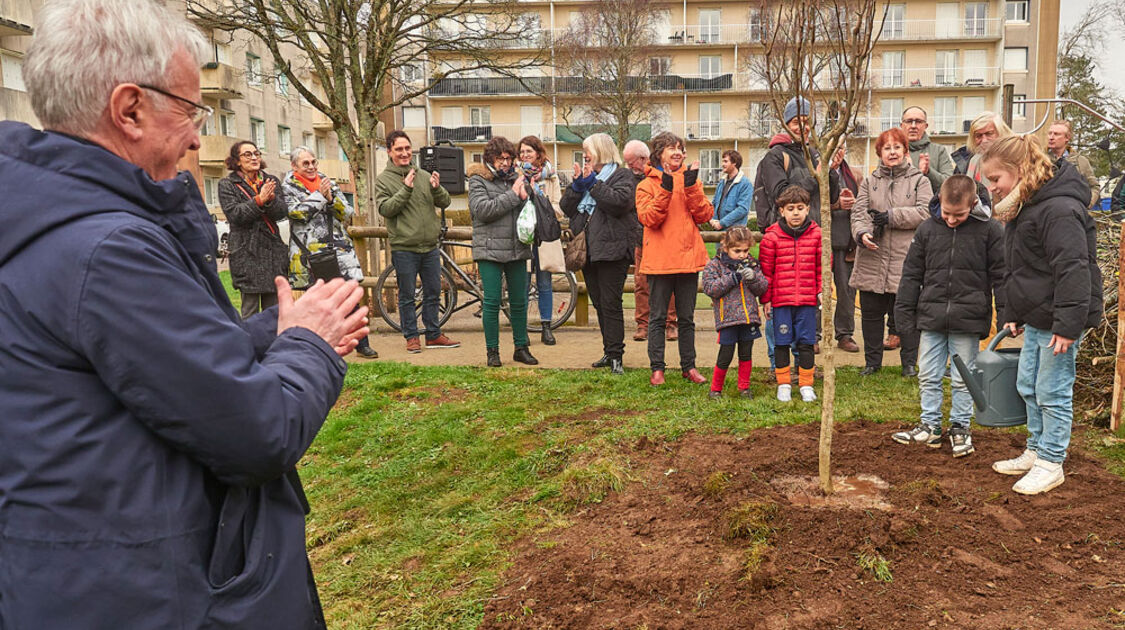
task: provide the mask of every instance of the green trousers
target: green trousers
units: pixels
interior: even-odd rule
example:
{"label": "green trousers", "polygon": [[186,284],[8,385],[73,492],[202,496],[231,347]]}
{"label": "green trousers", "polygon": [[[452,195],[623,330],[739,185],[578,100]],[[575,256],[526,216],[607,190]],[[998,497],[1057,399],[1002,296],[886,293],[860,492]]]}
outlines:
{"label": "green trousers", "polygon": [[529,345],[527,330],[528,284],[527,260],[518,260],[505,263],[487,261],[477,261],[484,293],[482,309],[482,317],[487,349],[499,348],[499,313],[504,286],[503,281],[506,276],[510,319],[513,330],[513,340],[516,347],[525,347]]}

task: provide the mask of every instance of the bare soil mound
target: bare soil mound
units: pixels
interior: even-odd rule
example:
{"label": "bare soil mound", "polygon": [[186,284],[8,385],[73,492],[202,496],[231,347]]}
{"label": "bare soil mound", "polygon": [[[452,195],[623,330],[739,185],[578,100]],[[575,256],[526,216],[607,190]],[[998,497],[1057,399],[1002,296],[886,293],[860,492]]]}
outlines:
{"label": "bare soil mound", "polygon": [[747,437],[689,436],[668,445],[641,440],[630,455],[634,482],[597,504],[569,515],[570,525],[521,540],[513,566],[485,613],[483,628],[620,628],[624,629],[797,628],[975,628],[983,630],[1021,628],[1081,629],[1122,627],[1125,617],[1125,483],[1075,444],[1066,466],[1067,482],[1044,496],[1022,497],[1009,489],[1016,479],[991,472],[991,462],[1020,453],[1025,437],[1017,433],[978,430],[974,434],[977,453],[954,461],[946,443],[941,450],[898,445],[889,440],[890,426],[859,422],[839,426],[834,442],[834,473],[877,480],[880,508],[862,505],[809,507],[809,501],[790,501],[793,479],[816,473],[816,425],[762,429]]}

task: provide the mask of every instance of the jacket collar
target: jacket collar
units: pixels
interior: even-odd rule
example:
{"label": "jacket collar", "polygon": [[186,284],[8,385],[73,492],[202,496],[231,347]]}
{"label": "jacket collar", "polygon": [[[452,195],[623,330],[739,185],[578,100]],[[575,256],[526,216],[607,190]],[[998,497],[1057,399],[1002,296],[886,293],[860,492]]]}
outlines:
{"label": "jacket collar", "polygon": [[931,143],[928,133],[924,133],[920,139],[916,141],[909,141],[909,150],[913,152],[914,151],[925,150]]}

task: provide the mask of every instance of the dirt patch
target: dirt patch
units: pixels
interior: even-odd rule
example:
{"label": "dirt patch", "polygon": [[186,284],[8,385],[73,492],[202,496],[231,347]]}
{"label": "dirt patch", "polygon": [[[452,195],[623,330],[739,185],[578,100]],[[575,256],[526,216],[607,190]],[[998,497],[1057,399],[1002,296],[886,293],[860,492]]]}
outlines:
{"label": "dirt patch", "polygon": [[[715,628],[979,628],[984,630],[1017,628],[1087,629],[1115,627],[1125,606],[1125,481],[1109,473],[1074,441],[1065,484],[1044,496],[1027,498],[1009,490],[1016,479],[992,473],[990,463],[1019,453],[1025,437],[1016,433],[977,430],[975,455],[954,461],[947,449],[910,448],[892,443],[888,434],[897,427],[859,422],[840,426],[834,441],[834,473],[847,476],[871,475],[886,482],[883,510],[870,507],[809,507],[792,502],[785,491],[796,477],[816,474],[817,425],[763,429],[743,439],[726,436],[692,436],[655,448],[639,443],[632,456],[631,483],[568,517],[572,526],[538,534],[519,542],[514,563],[484,615],[483,628]],[[732,537],[732,522],[749,534]]]}
{"label": "dirt patch", "polygon": [[389,397],[394,400],[416,401],[439,405],[446,403],[463,401],[470,393],[465,389],[452,387],[415,387],[401,389],[388,393]]}
{"label": "dirt patch", "polygon": [[361,400],[358,390],[353,388],[344,388],[341,392],[333,408],[336,412],[342,412],[351,408]]}

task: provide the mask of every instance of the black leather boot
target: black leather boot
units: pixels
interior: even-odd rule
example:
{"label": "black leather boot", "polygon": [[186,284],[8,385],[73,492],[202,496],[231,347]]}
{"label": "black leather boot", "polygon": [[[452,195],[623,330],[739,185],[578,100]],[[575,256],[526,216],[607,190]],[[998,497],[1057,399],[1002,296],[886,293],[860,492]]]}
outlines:
{"label": "black leather boot", "polygon": [[360,356],[367,358],[378,358],[378,353],[370,345],[369,337],[366,336],[359,340],[359,342],[356,351]]}
{"label": "black leather boot", "polygon": [[610,359],[607,355],[603,355],[600,359],[591,364],[591,367],[596,368],[602,368],[610,366]]}
{"label": "black leather boot", "polygon": [[538,360],[533,357],[526,346],[520,346],[515,349],[513,356],[514,361],[530,365],[538,365]]}
{"label": "black leather boot", "polygon": [[486,348],[487,358],[487,367],[501,367],[502,365],[498,348]]}
{"label": "black leather boot", "polygon": [[624,374],[623,364],[623,360],[620,358],[615,358],[610,360],[611,373],[615,375],[620,375]]}
{"label": "black leather boot", "polygon": [[557,343],[550,326],[549,322],[543,322],[542,327],[541,340],[544,345],[554,345]]}

